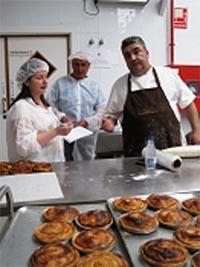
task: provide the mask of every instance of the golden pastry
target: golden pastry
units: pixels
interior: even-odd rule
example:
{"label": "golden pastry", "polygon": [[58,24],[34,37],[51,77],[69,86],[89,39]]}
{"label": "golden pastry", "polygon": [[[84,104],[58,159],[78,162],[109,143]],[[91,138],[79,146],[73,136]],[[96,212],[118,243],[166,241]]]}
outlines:
{"label": "golden pastry", "polygon": [[33,163],[29,161],[24,160],[20,160],[22,161],[19,161],[15,163],[13,163],[12,168],[11,170],[12,174],[27,174],[32,173]]}
{"label": "golden pastry", "polygon": [[156,218],[156,217],[150,215],[144,212],[130,212],[126,214],[121,216],[119,220],[121,227],[125,230],[129,232],[136,233],[144,234],[148,234],[155,231],[158,228],[159,224],[157,219]]}
{"label": "golden pastry", "polygon": [[34,251],[30,259],[33,267],[75,267],[80,258],[80,257],[79,253],[77,249],[68,245],[58,244],[60,243],[53,243],[55,244],[51,244],[45,245],[38,249]]}
{"label": "golden pastry", "polygon": [[193,217],[187,212],[182,210],[172,209],[163,209],[159,211],[156,216],[160,224],[166,227],[175,229],[181,226],[186,226],[192,223],[193,219]]}
{"label": "golden pastry", "polygon": [[194,226],[184,226],[186,227],[181,227],[176,230],[173,234],[175,238],[179,243],[187,248],[192,251],[199,250],[200,248],[200,227]]}
{"label": "golden pastry", "polygon": [[137,211],[144,211],[146,209],[147,205],[146,201],[134,196],[123,196],[114,200],[112,204],[115,209],[122,212]]}
{"label": "golden pastry", "polygon": [[52,165],[50,163],[44,162],[35,162],[33,165],[33,172],[52,172]]}
{"label": "golden pastry", "polygon": [[73,245],[82,252],[85,253],[90,253],[96,250],[107,250],[112,249],[116,241],[115,235],[112,233],[102,228],[94,228],[92,229],[86,230],[79,233],[75,236],[73,237],[72,242]]}
{"label": "golden pastry", "polygon": [[194,215],[196,215],[200,214],[200,198],[195,197],[193,198],[187,199],[182,202],[182,208],[187,211]]}
{"label": "golden pastry", "polygon": [[195,219],[195,225],[199,227],[200,227],[200,215],[197,215]]}
{"label": "golden pastry", "polygon": [[50,221],[57,221],[65,223],[66,222],[71,222],[78,216],[79,212],[76,208],[68,206],[69,205],[59,205],[51,207],[50,207],[44,210],[42,214],[45,219],[45,220]]}
{"label": "golden pastry", "polygon": [[51,243],[61,241],[66,241],[70,240],[73,236],[75,232],[75,229],[73,225],[69,223],[53,222],[47,222],[49,223],[44,223],[40,225],[34,230],[34,234],[35,236],[40,242],[45,243]]}
{"label": "golden pastry", "polygon": [[12,163],[4,161],[1,161],[0,164],[0,175],[9,175],[11,173],[12,169]]}
{"label": "golden pastry", "polygon": [[192,266],[193,267],[200,267],[200,252],[197,253],[192,256],[191,262]]}
{"label": "golden pastry", "polygon": [[161,209],[174,209],[178,208],[180,203],[179,202],[177,199],[169,195],[163,194],[152,194],[147,198],[146,202],[147,201],[149,207],[156,210]]}
{"label": "golden pastry", "polygon": [[107,229],[111,226],[113,222],[113,218],[111,214],[107,211],[105,210],[101,210],[97,209],[95,210],[91,210],[86,212],[80,213],[76,219],[76,221],[77,225],[85,229],[88,229],[98,227],[102,228]]}
{"label": "golden pastry", "polygon": [[169,267],[180,267],[185,265],[185,264],[189,259],[189,253],[187,249],[182,246],[181,246],[174,240],[165,239],[161,238],[157,238],[159,239],[150,240],[146,242],[140,247],[139,251],[141,255],[145,262],[147,262],[150,266]]}
{"label": "golden pastry", "polygon": [[97,251],[82,257],[78,263],[76,267],[117,267],[128,267],[128,263],[127,262],[120,254],[112,252],[101,252]]}

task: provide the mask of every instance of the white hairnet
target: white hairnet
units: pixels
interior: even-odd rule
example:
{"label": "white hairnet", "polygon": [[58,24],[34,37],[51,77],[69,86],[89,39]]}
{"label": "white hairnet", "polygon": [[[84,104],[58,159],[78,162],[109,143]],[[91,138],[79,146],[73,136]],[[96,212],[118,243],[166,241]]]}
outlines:
{"label": "white hairnet", "polygon": [[43,70],[49,72],[49,65],[44,61],[40,59],[36,58],[31,58],[23,64],[20,68],[17,73],[16,79],[18,88],[20,88],[21,89],[24,82],[26,81],[37,72],[41,70]]}
{"label": "white hairnet", "polygon": [[81,51],[77,52],[73,54],[68,57],[69,60],[78,59],[88,61],[90,64],[92,61],[92,55],[88,52],[84,51]]}

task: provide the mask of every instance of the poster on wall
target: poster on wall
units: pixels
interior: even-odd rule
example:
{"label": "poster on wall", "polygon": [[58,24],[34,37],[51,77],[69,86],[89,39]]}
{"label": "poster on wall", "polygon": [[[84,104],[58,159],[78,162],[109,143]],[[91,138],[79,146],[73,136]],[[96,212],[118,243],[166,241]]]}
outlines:
{"label": "poster on wall", "polygon": [[174,10],[174,28],[177,29],[187,29],[188,27],[188,9],[184,7],[176,7]]}
{"label": "poster on wall", "polygon": [[97,49],[91,48],[87,49],[86,51],[91,55],[92,59],[92,63],[91,67],[97,69],[109,69],[113,66],[111,65],[117,64],[116,59],[117,58],[114,54],[110,49],[100,48],[95,48]]}

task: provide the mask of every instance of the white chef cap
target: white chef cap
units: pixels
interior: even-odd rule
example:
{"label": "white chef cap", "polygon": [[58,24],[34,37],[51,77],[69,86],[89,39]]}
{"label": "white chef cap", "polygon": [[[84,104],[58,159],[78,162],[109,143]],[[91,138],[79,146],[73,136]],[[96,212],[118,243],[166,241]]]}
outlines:
{"label": "white chef cap", "polygon": [[44,61],[40,59],[36,58],[31,58],[22,65],[19,69],[17,73],[16,79],[18,88],[21,89],[24,82],[25,82],[32,76],[37,72],[41,70],[43,70],[49,72],[49,65]]}
{"label": "white chef cap", "polygon": [[68,57],[69,60],[77,59],[89,61],[87,62],[91,63],[92,61],[92,55],[89,53],[85,51],[79,51],[73,54]]}

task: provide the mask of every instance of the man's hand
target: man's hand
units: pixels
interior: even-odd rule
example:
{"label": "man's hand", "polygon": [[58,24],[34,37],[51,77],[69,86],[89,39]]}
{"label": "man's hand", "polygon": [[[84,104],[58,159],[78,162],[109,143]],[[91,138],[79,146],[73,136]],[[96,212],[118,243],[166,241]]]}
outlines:
{"label": "man's hand", "polygon": [[63,123],[67,123],[71,121],[70,120],[69,117],[65,115],[65,116],[62,117],[60,121]]}
{"label": "man's hand", "polygon": [[193,144],[198,144],[199,146],[200,142],[200,128],[198,128],[192,131],[192,132],[187,135],[187,140],[188,144],[195,145]]}
{"label": "man's hand", "polygon": [[102,119],[102,123],[101,127],[104,131],[109,132],[113,132],[115,127],[116,121],[114,118],[108,117],[106,119],[106,117]]}
{"label": "man's hand", "polygon": [[89,127],[88,126],[88,124],[86,120],[81,120],[77,122],[75,126],[81,126],[85,128]]}

